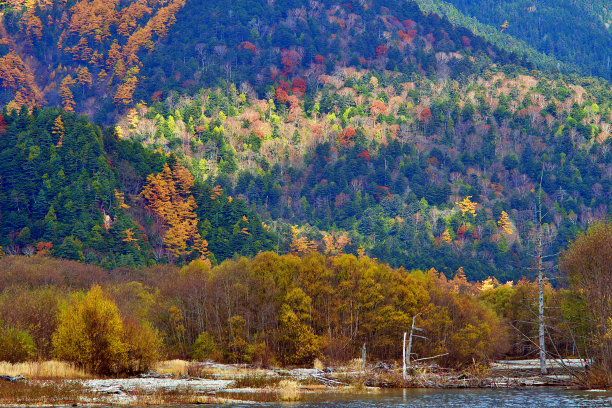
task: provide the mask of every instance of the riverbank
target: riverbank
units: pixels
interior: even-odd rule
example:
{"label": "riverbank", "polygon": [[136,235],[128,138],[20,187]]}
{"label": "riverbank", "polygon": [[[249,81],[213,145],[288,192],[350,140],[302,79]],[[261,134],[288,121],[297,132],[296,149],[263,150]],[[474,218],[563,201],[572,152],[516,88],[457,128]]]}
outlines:
{"label": "riverbank", "polygon": [[324,369],[261,369],[237,365],[209,363],[178,363],[161,365],[159,372],[154,372],[134,378],[104,379],[83,378],[63,379],[18,379],[14,381],[0,381],[0,405],[113,404],[118,405],[211,404],[246,402],[294,401],[315,393],[377,392],[380,388],[514,388],[544,386],[575,386],[570,376],[562,372],[564,366],[551,363],[549,376],[534,375],[532,362],[526,361],[521,364],[510,362],[495,363],[488,367],[474,367],[461,371],[444,369],[433,365],[421,365],[410,368],[404,379],[401,369],[396,366],[382,363],[369,366],[364,370],[354,366],[328,367]]}

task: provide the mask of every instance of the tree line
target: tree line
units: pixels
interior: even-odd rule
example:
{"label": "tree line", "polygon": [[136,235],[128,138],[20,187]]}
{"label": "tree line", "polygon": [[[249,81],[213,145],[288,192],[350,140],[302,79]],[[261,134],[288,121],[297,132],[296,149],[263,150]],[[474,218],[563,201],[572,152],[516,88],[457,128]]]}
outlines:
{"label": "tree line", "polygon": [[[346,361],[356,357],[365,342],[370,360],[400,360],[402,333],[409,330],[414,316],[426,339],[414,343],[415,358],[438,356],[437,362],[448,367],[465,367],[474,363],[483,364],[503,356],[530,357],[537,353],[536,283],[525,280],[503,285],[492,278],[476,283],[469,283],[461,270],[452,280],[433,269],[427,271],[396,269],[365,256],[343,255],[327,257],[315,252],[302,257],[263,252],[252,258],[229,259],[214,267],[207,261],[195,260],[181,268],[157,266],[109,271],[95,266],[38,255],[31,257],[5,256],[0,261],[3,271],[0,298],[2,317],[0,358],[12,361],[58,357],[103,374],[146,370],[159,357],[261,364],[265,366],[309,366],[316,357],[330,363]],[[562,267],[568,274],[568,287],[559,290],[546,285],[547,347],[555,356],[591,358],[598,381],[609,381],[609,325],[607,314],[610,303],[604,292],[609,279],[610,235],[612,229],[609,221],[597,222],[564,252]]]}

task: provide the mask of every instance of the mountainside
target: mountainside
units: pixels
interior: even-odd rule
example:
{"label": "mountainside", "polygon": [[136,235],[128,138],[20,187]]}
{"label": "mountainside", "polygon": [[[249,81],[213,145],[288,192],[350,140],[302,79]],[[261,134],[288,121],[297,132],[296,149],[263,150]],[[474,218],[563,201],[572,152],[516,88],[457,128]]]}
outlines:
{"label": "mountainside", "polygon": [[[449,80],[444,84],[422,78],[414,82],[402,74],[342,69],[331,75],[321,75],[315,90],[303,90],[301,82],[280,80],[273,99],[265,100],[240,94],[236,89],[206,91],[199,96],[171,99],[132,111],[120,124],[123,135],[158,150],[172,151],[189,162],[196,177],[211,177],[229,193],[256,205],[288,239],[283,251],[304,252],[311,250],[304,242],[318,243],[320,250],[329,250],[327,240],[333,239],[351,243],[344,250],[355,251],[361,246],[367,252],[394,265],[434,267],[452,275],[462,265],[469,277],[482,279],[494,272],[498,277],[515,278],[530,273],[531,253],[536,235],[534,209],[539,200],[539,184],[542,177],[542,198],[545,208],[546,239],[553,254],[590,221],[608,214],[611,196],[610,113],[610,86],[593,83],[582,87],[567,84],[563,79],[499,73],[463,82]],[[279,225],[281,221],[304,226],[300,228]],[[464,204],[474,203],[474,214]]]}
{"label": "mountainside", "polygon": [[[336,66],[398,70],[407,73],[450,75],[467,74],[494,60],[500,62],[518,62],[517,58],[491,46],[465,29],[456,29],[436,15],[423,15],[415,3],[399,1],[339,5],[332,1],[320,2],[303,1],[265,5],[256,2],[236,1],[231,8],[210,1],[160,0],[130,2],[81,0],[65,2],[44,2],[37,7],[5,8],[0,66],[6,79],[4,103],[13,100],[13,106],[42,104],[61,105],[64,109],[87,113],[99,122],[113,123],[115,113],[141,99],[147,101],[171,90],[183,93],[195,93],[201,88],[215,85],[221,80],[239,83],[247,80],[261,97],[280,75],[289,76],[302,75],[314,64],[318,69],[308,71],[313,80],[323,71],[331,73]],[[479,58],[451,58],[444,71],[438,72],[435,53],[462,52]]]}
{"label": "mountainside", "polygon": [[[596,75],[610,80],[612,76],[611,52],[612,48],[612,7],[609,2],[602,1],[548,0],[526,0],[504,1],[483,0],[479,1],[455,0],[417,0],[425,11],[434,12],[448,16],[453,22],[489,34],[490,38],[501,37],[503,33],[520,40],[542,53],[558,60],[586,75]],[[487,25],[479,27],[478,22]],[[476,21],[469,21],[472,16]]]}
{"label": "mountainside", "polygon": [[[208,252],[208,242],[199,234],[212,229],[216,238],[210,244],[210,250],[223,256],[219,261],[232,254],[225,248],[247,255],[256,255],[260,250],[272,249],[272,239],[255,212],[248,208],[243,200],[220,197],[222,192],[201,181],[195,183],[191,174],[172,157],[146,150],[139,144],[119,140],[112,128],[103,132],[84,117],[50,108],[40,110],[35,107],[31,115],[26,109],[0,114],[0,145],[2,160],[0,167],[0,207],[2,211],[0,223],[4,252],[11,254],[51,253],[62,258],[100,263],[108,268],[144,265],[154,261],[184,259],[202,254],[215,261],[214,255]],[[233,228],[239,228],[239,233],[231,234]]]}
{"label": "mountainside", "polygon": [[[571,41],[605,39],[578,55],[576,43],[553,37],[566,48],[547,57],[525,44],[548,54],[546,47],[513,31],[522,25],[509,20],[508,29],[492,43],[453,20],[421,12],[424,2],[358,1],[341,4],[331,1],[234,1],[229,5],[211,1],[177,0],[104,1],[98,0],[21,2],[13,0],[3,7],[0,29],[0,101],[5,105],[0,122],[0,143],[3,159],[0,169],[0,242],[8,254],[47,252],[60,257],[99,263],[110,268],[207,257],[214,263],[238,254],[254,255],[263,250],[304,255],[310,252],[367,254],[395,266],[437,270],[451,276],[461,270],[472,280],[494,275],[502,280],[531,276],[536,235],[542,230],[547,254],[555,254],[592,221],[610,214],[612,198],[612,88],[606,80],[564,74],[578,58],[585,61],[584,70],[609,78],[609,72],[589,70],[602,64],[608,33],[592,23],[602,8],[595,7],[579,21],[591,28]],[[534,216],[539,202],[544,209],[541,229]],[[528,15],[521,24],[531,28],[536,14]],[[506,2],[503,11],[508,14],[519,2]],[[101,129],[71,111],[87,114]],[[555,17],[561,6],[545,8]],[[483,11],[498,6],[483,1]]]}

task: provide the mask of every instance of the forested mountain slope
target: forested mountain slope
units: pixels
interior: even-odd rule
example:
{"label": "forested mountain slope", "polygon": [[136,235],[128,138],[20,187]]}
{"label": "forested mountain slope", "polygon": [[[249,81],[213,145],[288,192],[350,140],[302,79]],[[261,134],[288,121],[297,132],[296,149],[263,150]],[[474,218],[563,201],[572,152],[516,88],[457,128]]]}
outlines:
{"label": "forested mountain slope", "polygon": [[[436,15],[423,15],[415,3],[402,1],[384,2],[377,1],[339,5],[332,1],[316,2],[309,1],[265,3],[236,0],[229,9],[223,4],[208,1],[178,0],[143,0],[134,2],[73,0],[39,2],[36,6],[4,7],[1,29],[0,62],[5,91],[1,99],[16,108],[23,103],[32,106],[46,103],[89,114],[100,122],[113,123],[115,113],[141,99],[147,101],[158,92],[174,91],[192,93],[223,80],[239,83],[247,81],[262,95],[278,76],[302,74],[314,63],[320,68],[309,75],[316,78],[321,68],[330,74],[336,66],[385,69],[445,77],[479,71],[493,60],[502,63],[518,63],[518,58],[490,45],[466,29],[456,28]],[[449,57],[442,72],[438,69],[438,53],[468,52],[470,58]]]}
{"label": "forested mountain slope", "polygon": [[[542,197],[545,208],[546,240],[552,253],[557,252],[580,228],[610,212],[612,159],[610,151],[610,87],[606,84],[586,83],[582,86],[569,85],[564,79],[500,73],[465,81],[448,81],[442,84],[424,78],[414,81],[402,74],[340,69],[333,75],[321,75],[314,90],[303,89],[302,80],[279,81],[273,99],[264,100],[238,92],[235,87],[207,91],[198,96],[166,100],[135,109],[120,124],[122,134],[155,149],[169,150],[184,158],[198,179],[214,175],[214,184],[258,207],[287,239],[284,251],[307,252],[318,246],[320,250],[334,251],[333,240],[344,242],[347,251],[358,251],[360,246],[369,253],[394,265],[435,266],[450,275],[462,265],[470,277],[484,278],[494,270],[498,277],[515,278],[529,272],[536,229],[534,209],[539,199],[539,184],[542,177]],[[279,221],[305,226],[291,228]]]}
{"label": "forested mountain slope", "polygon": [[[162,260],[184,260],[203,255],[215,262],[214,253],[230,247],[236,252],[252,255],[272,247],[272,238],[255,213],[246,206],[243,200],[232,200],[204,182],[194,182],[190,173],[172,157],[146,150],[140,144],[119,140],[113,128],[103,132],[84,117],[51,108],[42,109],[34,108],[30,115],[26,109],[0,114],[0,207],[2,211],[0,221],[1,241],[6,254],[50,253],[58,257],[99,263],[107,267],[143,265]],[[208,242],[199,233],[214,228],[219,241],[211,242],[209,254]],[[239,228],[239,233],[231,234],[233,228]]]}
{"label": "forested mountain slope", "polygon": [[[474,1],[464,0],[417,0],[424,10],[446,15],[455,23],[478,30],[478,22],[491,27],[480,31],[489,33],[493,37],[501,37],[503,33],[521,40],[540,52],[561,61],[585,75],[596,75],[610,80],[612,76],[612,5],[607,1],[543,0],[521,0],[505,1],[483,0]],[[471,21],[468,17],[473,17],[476,21]]]}
{"label": "forested mountain slope", "polygon": [[[517,279],[531,272],[537,226],[534,207],[541,200],[544,207],[544,238],[547,254],[554,254],[591,221],[609,214],[612,197],[611,107],[612,89],[606,80],[555,73],[556,62],[532,51],[521,57],[433,14],[422,13],[417,3],[400,1],[358,1],[341,4],[331,1],[218,2],[186,0],[95,1],[42,1],[27,7],[15,0],[3,8],[0,53],[1,98],[5,105],[0,135],[4,160],[1,170],[2,244],[9,253],[48,251],[58,256],[95,262],[111,267],[207,257],[214,263],[238,254],[253,255],[262,250],[302,254],[311,252],[368,254],[396,266],[426,269],[434,267],[450,276],[461,270],[472,280],[494,275],[501,279]],[[70,111],[82,112],[108,127],[100,129]],[[46,104],[64,108],[37,109]]]}

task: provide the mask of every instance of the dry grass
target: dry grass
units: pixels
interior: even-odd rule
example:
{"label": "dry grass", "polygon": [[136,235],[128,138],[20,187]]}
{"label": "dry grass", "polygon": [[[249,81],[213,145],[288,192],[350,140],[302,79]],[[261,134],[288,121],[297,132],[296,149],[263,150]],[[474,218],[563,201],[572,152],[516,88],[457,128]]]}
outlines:
{"label": "dry grass", "polygon": [[130,403],[136,406],[161,405],[176,404],[192,404],[198,402],[198,397],[191,387],[180,387],[172,390],[157,390],[152,393],[142,393],[134,392],[131,394],[136,396],[136,400]]}
{"label": "dry grass", "polygon": [[233,388],[255,388],[276,387],[282,380],[277,376],[260,375],[256,374],[251,374],[253,375],[248,375],[239,377],[235,379],[235,383]]}
{"label": "dry grass", "polygon": [[75,382],[52,381],[48,381],[38,384],[26,383],[22,381],[16,382],[8,382],[0,381],[0,405],[7,404],[25,404],[28,406],[35,404],[70,405],[79,401],[84,397],[93,397],[92,393],[83,389],[81,385]]}
{"label": "dry grass", "polygon": [[28,379],[81,379],[92,378],[89,374],[82,369],[78,368],[71,364],[65,362],[50,360],[52,361],[33,362],[29,362],[13,364],[6,362],[0,362],[0,375],[6,375],[13,376],[22,375]]}
{"label": "dry grass", "polygon": [[235,366],[211,366],[196,362],[191,362],[187,368],[187,374],[192,377],[216,379],[234,379],[251,376],[270,376],[270,371],[263,369],[247,368]]}
{"label": "dry grass", "polygon": [[186,375],[190,364],[188,361],[175,359],[176,360],[169,360],[160,362],[155,365],[154,370],[155,371],[161,374],[172,374],[176,376]]}
{"label": "dry grass", "polygon": [[242,401],[251,403],[255,402],[259,403],[270,402],[278,402],[278,394],[274,390],[266,389],[259,390],[256,392],[251,392],[247,393],[243,392],[234,392],[231,390],[223,390],[217,393],[216,397],[207,396],[201,397],[200,401],[195,401],[195,403],[203,403],[216,404],[236,402]]}
{"label": "dry grass", "polygon": [[280,401],[296,401],[300,399],[300,386],[298,382],[291,380],[283,380],[278,383],[277,389],[278,395]]}
{"label": "dry grass", "polygon": [[322,370],[324,369],[324,365],[319,359],[315,359],[313,364],[313,368],[316,369]]}
{"label": "dry grass", "polygon": [[359,371],[363,369],[363,360],[360,358],[354,358],[348,362],[347,367],[348,368],[353,371]]}

